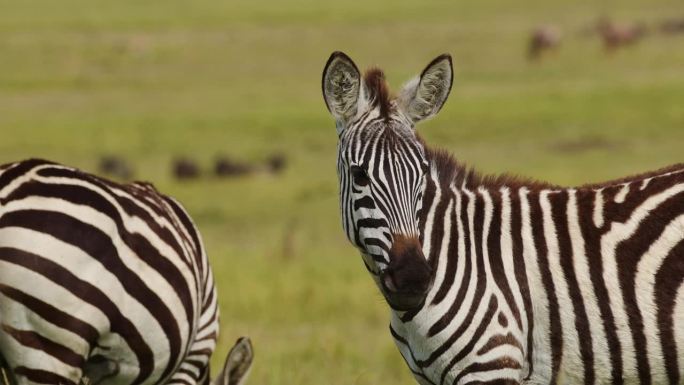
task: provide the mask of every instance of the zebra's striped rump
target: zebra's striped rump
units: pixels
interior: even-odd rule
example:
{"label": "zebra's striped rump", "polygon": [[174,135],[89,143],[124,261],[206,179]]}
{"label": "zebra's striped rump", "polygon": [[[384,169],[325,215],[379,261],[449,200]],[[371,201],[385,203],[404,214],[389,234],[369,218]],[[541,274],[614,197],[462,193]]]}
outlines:
{"label": "zebra's striped rump", "polygon": [[19,383],[48,383],[75,384],[85,375],[93,383],[124,383],[137,384],[170,383],[194,384],[208,382],[208,363],[215,346],[218,329],[218,310],[213,279],[199,234],[183,209],[177,202],[160,194],[150,184],[119,185],[67,167],[39,160],[31,160],[4,166],[0,171],[0,348]]}

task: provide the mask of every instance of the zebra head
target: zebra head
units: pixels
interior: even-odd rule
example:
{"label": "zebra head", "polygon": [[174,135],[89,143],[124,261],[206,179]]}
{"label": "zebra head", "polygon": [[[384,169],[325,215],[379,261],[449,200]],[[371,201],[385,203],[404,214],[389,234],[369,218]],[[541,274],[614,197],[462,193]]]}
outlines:
{"label": "zebra head", "polygon": [[336,121],[338,137],[338,175],[340,186],[340,204],[343,227],[349,240],[360,250],[367,268],[391,307],[400,311],[411,310],[421,305],[432,284],[433,274],[420,245],[419,217],[428,169],[428,162],[423,144],[415,132],[415,124],[434,115],[441,109],[450,91],[453,78],[451,57],[445,54],[434,59],[419,76],[407,83],[397,98],[390,97],[382,71],[372,68],[362,77],[355,63],[343,52],[334,52],[328,61],[323,72],[322,87],[326,105]]}

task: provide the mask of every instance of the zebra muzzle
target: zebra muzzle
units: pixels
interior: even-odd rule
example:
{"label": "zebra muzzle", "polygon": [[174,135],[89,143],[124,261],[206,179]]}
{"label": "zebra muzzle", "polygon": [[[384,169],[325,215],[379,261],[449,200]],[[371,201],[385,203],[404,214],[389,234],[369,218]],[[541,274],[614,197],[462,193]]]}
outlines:
{"label": "zebra muzzle", "polygon": [[433,274],[431,268],[423,254],[421,245],[416,238],[397,235],[393,236],[393,243],[389,253],[390,264],[381,274],[381,284],[383,293],[388,303],[393,309],[403,311],[415,309],[422,304],[433,283]]}

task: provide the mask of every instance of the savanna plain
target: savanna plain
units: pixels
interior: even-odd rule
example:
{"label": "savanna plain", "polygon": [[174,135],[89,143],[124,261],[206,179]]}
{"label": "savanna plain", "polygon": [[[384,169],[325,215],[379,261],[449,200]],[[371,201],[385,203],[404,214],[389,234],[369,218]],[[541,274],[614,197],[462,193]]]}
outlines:
{"label": "savanna plain", "polygon": [[[330,3],[310,0],[262,1],[167,0],[99,2],[85,1],[0,0],[0,163],[37,156],[96,172],[100,156],[113,154],[124,158],[135,168],[135,179],[151,181],[162,191],[179,199],[191,212],[203,235],[217,279],[222,316],[220,344],[214,360],[216,367],[237,336],[250,335],[255,345],[256,360],[250,384],[414,384],[388,333],[388,310],[354,250],[347,242],[339,225],[335,126],[324,105],[319,87],[323,64],[333,50],[343,50],[361,66],[381,65],[395,90],[441,52],[453,54],[456,77],[449,101],[438,117],[419,126],[420,134],[431,144],[451,150],[461,160],[489,173],[511,172],[566,185],[600,181],[684,161],[684,35],[666,36],[657,31],[659,21],[684,15],[682,0],[559,1],[349,1]],[[638,44],[607,54],[591,28],[602,14],[624,22],[641,21],[651,28]],[[214,160],[222,155],[258,164],[274,153],[283,153],[287,166],[281,175],[259,173],[241,178],[218,178],[209,174]],[[532,28],[551,23],[564,33],[560,47],[536,63],[527,62],[526,45]],[[193,159],[206,171],[198,180],[177,181],[171,173],[171,160],[181,156]]]}

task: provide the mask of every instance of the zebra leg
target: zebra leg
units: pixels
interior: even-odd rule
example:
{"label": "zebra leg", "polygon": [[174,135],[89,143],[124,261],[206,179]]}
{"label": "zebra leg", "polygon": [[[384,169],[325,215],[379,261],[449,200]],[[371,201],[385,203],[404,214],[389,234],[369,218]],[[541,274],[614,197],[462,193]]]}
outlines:
{"label": "zebra leg", "polygon": [[48,326],[48,322],[28,311],[19,304],[0,294],[0,349],[8,366],[9,375],[17,385],[40,384],[53,384],[76,385],[80,382],[82,374],[81,367],[85,361],[85,357],[80,353],[88,350],[85,341],[81,344],[65,339],[60,339],[54,324]]}
{"label": "zebra leg", "polygon": [[40,349],[46,349],[39,345],[29,348],[21,346],[15,346],[20,344],[12,343],[8,350],[7,348],[6,339],[0,332],[0,345],[9,358],[7,360],[9,369],[10,385],[13,377],[14,384],[19,385],[46,384],[45,383],[65,385],[77,385],[81,380],[81,370],[78,368],[59,361],[49,356]]}

